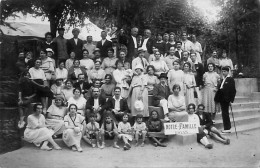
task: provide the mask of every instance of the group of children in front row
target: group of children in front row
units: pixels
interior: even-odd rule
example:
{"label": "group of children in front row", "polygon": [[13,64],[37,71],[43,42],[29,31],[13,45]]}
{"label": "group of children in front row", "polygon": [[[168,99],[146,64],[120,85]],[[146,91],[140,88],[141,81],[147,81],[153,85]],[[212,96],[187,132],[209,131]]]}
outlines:
{"label": "group of children in front row", "polygon": [[[145,138],[148,137],[152,141],[154,146],[166,147],[167,146],[161,142],[168,137],[164,135],[163,128],[163,120],[160,119],[157,111],[152,111],[150,117],[146,123],[143,120],[143,116],[140,114],[136,115],[135,120],[133,127],[132,128],[128,120],[130,115],[124,114],[122,118],[122,121],[118,123],[118,128],[112,118],[108,113],[104,119],[104,122],[100,129],[99,123],[95,121],[95,114],[90,114],[90,122],[86,126],[85,130],[83,131],[82,136],[83,140],[90,144],[93,148],[97,146],[101,149],[105,147],[105,140],[114,140],[113,148],[121,148],[117,145],[118,140],[122,139],[124,143],[123,150],[130,150],[131,146],[129,141],[135,140],[135,146],[139,146],[139,138],[142,138],[141,146],[143,147],[145,143]],[[204,105],[200,104],[198,107],[197,113],[195,113],[195,104],[189,104],[187,108],[189,116],[189,122],[194,122],[200,125],[199,130],[197,134],[197,141],[204,145],[207,149],[212,149],[214,145],[208,142],[207,135],[225,144],[230,144],[230,140],[222,135],[214,126],[212,121],[208,113],[204,113]],[[80,148],[80,153],[82,150],[82,148],[78,147],[76,148]]]}

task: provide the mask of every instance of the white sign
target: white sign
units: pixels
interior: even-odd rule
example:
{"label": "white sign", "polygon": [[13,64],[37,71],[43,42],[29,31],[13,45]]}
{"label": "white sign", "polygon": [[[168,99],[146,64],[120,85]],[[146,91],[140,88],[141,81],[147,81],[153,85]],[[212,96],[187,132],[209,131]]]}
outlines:
{"label": "white sign", "polygon": [[198,129],[199,125],[197,123],[189,122],[175,122],[173,123],[164,123],[164,125],[165,135],[182,134],[191,134],[198,133]]}

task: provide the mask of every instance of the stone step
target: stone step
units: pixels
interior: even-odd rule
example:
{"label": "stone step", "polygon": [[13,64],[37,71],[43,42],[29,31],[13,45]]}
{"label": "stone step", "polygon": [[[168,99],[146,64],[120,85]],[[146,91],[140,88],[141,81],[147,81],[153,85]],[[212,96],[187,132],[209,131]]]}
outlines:
{"label": "stone step", "polygon": [[250,102],[253,101],[249,98],[251,97],[241,96],[236,96],[234,102],[235,103],[241,103],[246,102]]}
{"label": "stone step", "polygon": [[255,99],[253,103],[253,101],[251,102],[232,103],[232,108],[234,111],[237,110],[251,108],[260,108],[260,102],[257,102]]}
{"label": "stone step", "polygon": [[[248,116],[238,117],[234,117],[236,126],[241,126],[249,124],[258,124],[260,128],[259,122],[260,124],[260,114],[257,115]],[[223,129],[223,120],[221,119],[217,120],[215,120],[215,124],[213,124],[217,127],[215,128],[222,129]],[[230,118],[231,124],[233,127],[233,119],[231,115]]]}
{"label": "stone step", "polygon": [[[256,115],[260,114],[260,108],[247,108],[243,109],[238,109],[234,110],[233,108],[233,111],[234,117],[242,117]],[[222,120],[222,116],[221,113],[217,113],[215,117],[215,120]],[[231,110],[230,112],[230,117],[232,117]]]}
{"label": "stone step", "polygon": [[[240,125],[237,126],[236,124],[236,129],[237,133],[241,133],[253,130],[260,129],[260,122],[256,123],[250,124]],[[235,129],[233,124],[232,122],[231,134],[235,134]]]}

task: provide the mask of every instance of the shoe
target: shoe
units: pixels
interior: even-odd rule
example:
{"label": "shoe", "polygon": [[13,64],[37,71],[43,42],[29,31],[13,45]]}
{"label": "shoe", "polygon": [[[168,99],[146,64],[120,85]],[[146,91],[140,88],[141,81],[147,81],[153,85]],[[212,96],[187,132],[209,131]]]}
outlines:
{"label": "shoe", "polygon": [[205,148],[212,149],[213,148],[213,144],[207,144],[205,147]]}
{"label": "shoe", "polygon": [[169,116],[165,116],[164,120],[167,122],[169,122],[171,120],[167,117]]}
{"label": "shoe", "polygon": [[145,143],[143,141],[141,144],[141,147],[144,147]]}
{"label": "shoe", "polygon": [[226,140],[225,144],[228,145],[230,144],[230,139],[226,139]]}
{"label": "shoe", "polygon": [[21,122],[20,120],[18,123],[18,128],[20,129],[24,128],[25,124],[25,122],[23,121]]}
{"label": "shoe", "polygon": [[129,143],[126,143],[126,145],[130,150],[131,146]]}
{"label": "shoe", "polygon": [[46,150],[49,151],[53,149],[47,146],[43,146],[39,149],[44,150]]}
{"label": "shoe", "polygon": [[154,146],[157,147],[159,145],[156,143],[154,143]]}
{"label": "shoe", "polygon": [[54,149],[57,150],[61,150],[63,149],[59,146],[55,146]]}
{"label": "shoe", "polygon": [[167,145],[163,144],[158,144],[158,146],[165,147],[167,147]]}
{"label": "shoe", "polygon": [[231,132],[230,128],[229,130],[223,130],[220,132],[225,133],[231,133]]}
{"label": "shoe", "polygon": [[102,143],[101,147],[100,145],[100,149],[106,148],[105,147],[105,143]]}
{"label": "shoe", "polygon": [[129,149],[126,145],[122,148],[125,150],[129,150]]}
{"label": "shoe", "polygon": [[77,147],[77,151],[79,152],[83,152],[83,149],[81,147]]}
{"label": "shoe", "polygon": [[97,143],[97,147],[100,148],[101,147],[99,143]]}
{"label": "shoe", "polygon": [[119,149],[121,148],[116,144],[114,144],[113,147]]}
{"label": "shoe", "polygon": [[95,148],[96,146],[96,144],[92,143],[92,148]]}
{"label": "shoe", "polygon": [[74,145],[72,148],[73,151],[77,151],[77,149]]}

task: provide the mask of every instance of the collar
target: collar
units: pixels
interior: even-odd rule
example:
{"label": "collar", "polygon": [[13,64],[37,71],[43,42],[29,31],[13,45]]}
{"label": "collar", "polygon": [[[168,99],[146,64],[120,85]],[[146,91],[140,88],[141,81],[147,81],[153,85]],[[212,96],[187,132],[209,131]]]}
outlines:
{"label": "collar", "polygon": [[[122,99],[123,99],[120,95],[119,100],[120,101]],[[114,99],[117,100],[119,99],[117,99],[115,98],[117,97],[113,96]]]}
{"label": "collar", "polygon": [[50,44],[54,42],[52,40],[49,44],[46,40],[46,44],[50,45]]}

